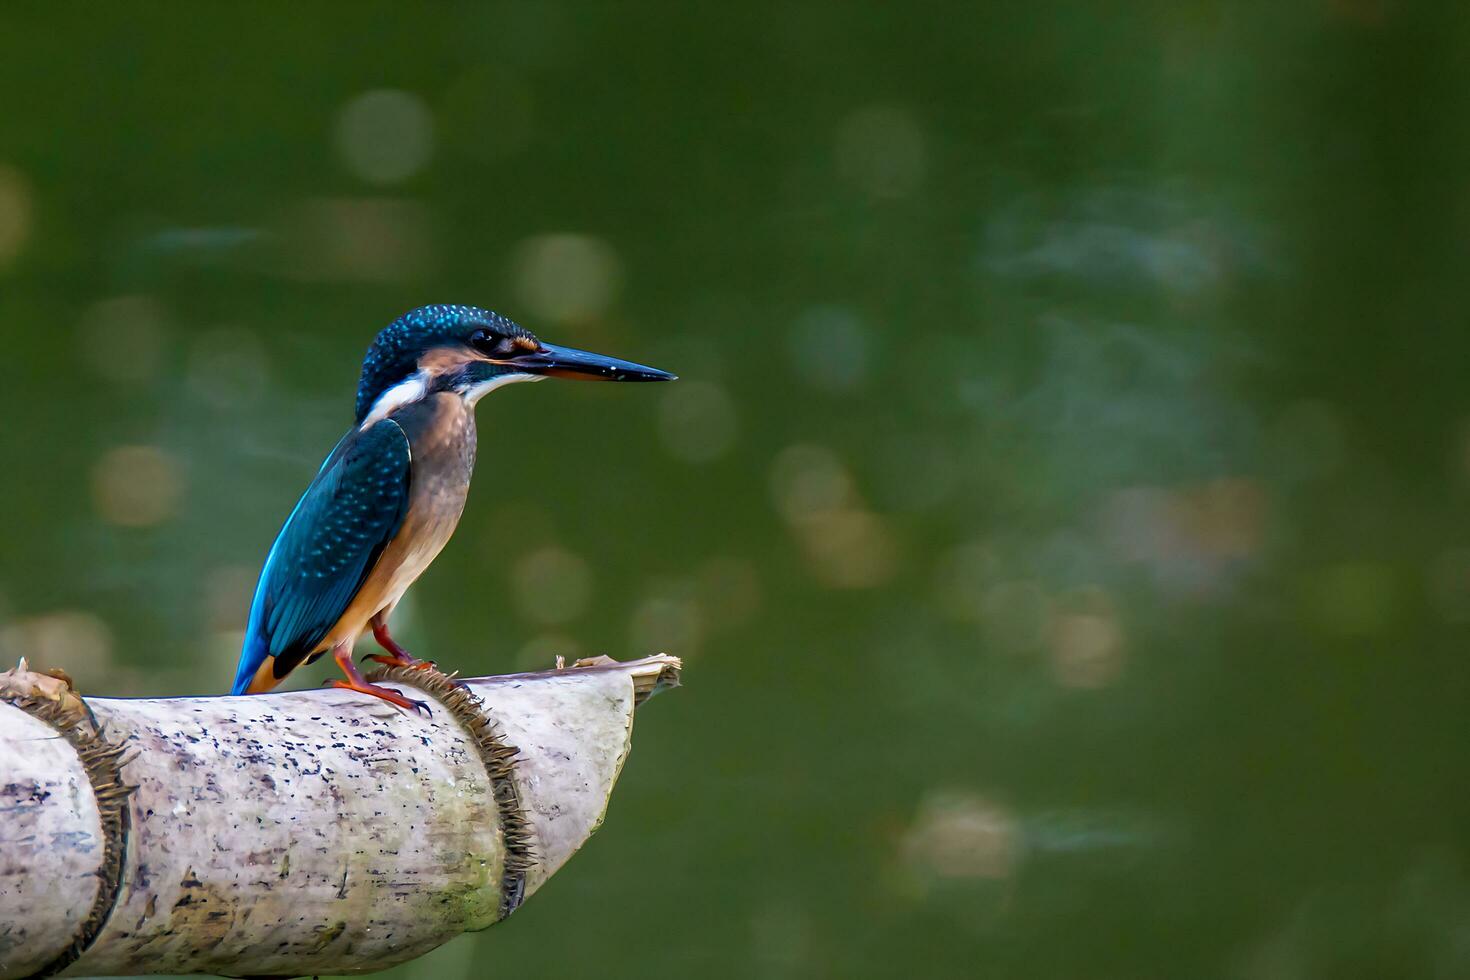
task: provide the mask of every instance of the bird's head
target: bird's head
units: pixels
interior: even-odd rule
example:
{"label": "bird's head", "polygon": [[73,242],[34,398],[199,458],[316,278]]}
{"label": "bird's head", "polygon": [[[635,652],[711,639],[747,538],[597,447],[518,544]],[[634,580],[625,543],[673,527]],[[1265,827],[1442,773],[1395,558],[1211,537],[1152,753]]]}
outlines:
{"label": "bird's head", "polygon": [[539,380],[549,376],[588,380],[623,381],[674,381],[675,376],[660,370],[606,356],[542,343],[529,331],[501,315],[480,308],[457,305],[431,305],[406,313],[380,332],[365,357],[357,396],[356,417],[359,424],[388,415],[395,409],[439,391],[453,391],[472,403],[488,391],[508,383]]}

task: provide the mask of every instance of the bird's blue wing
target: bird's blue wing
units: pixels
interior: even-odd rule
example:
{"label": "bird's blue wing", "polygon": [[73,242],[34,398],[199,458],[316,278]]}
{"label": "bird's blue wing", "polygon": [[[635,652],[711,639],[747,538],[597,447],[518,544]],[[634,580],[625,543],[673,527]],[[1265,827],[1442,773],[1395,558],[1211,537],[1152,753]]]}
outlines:
{"label": "bird's blue wing", "polygon": [[404,430],[389,418],[362,432],[349,434],[328,459],[287,520],[269,554],[255,593],[233,693],[244,694],[267,657],[275,657],[271,672],[280,680],[315,650],[349,606],[383,550],[401,526],[408,508],[411,452]]}

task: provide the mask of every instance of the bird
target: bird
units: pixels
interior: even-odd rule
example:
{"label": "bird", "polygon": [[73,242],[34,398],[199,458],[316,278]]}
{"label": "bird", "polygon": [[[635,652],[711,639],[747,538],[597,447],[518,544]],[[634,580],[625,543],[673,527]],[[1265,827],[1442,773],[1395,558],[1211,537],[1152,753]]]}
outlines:
{"label": "bird", "polygon": [[356,395],[354,422],[329,455],[285,521],[265,559],[252,600],[232,695],[269,692],[297,667],[330,653],[346,678],[329,680],[329,685],[382,699],[402,709],[429,712],[426,704],[366,680],[353,659],[355,641],[369,629],[384,652],[365,658],[393,666],[425,668],[433,664],[414,657],[393,639],[388,621],[404,594],[447,544],[463,513],[476,456],[475,406],[482,396],[507,384],[558,378],[628,382],[676,381],[673,374],[628,361],[542,342],[522,325],[489,310],[467,305],[429,305],[404,313],[376,335],[364,359]]}

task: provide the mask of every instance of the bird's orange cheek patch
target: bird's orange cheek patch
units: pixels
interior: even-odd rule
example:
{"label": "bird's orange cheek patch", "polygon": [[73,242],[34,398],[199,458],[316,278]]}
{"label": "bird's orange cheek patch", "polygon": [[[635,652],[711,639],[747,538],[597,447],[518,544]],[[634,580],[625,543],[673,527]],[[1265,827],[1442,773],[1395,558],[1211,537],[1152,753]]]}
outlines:
{"label": "bird's orange cheek patch", "polygon": [[471,362],[485,359],[465,348],[443,347],[427,351],[418,359],[418,369],[428,377],[439,377],[453,373]]}

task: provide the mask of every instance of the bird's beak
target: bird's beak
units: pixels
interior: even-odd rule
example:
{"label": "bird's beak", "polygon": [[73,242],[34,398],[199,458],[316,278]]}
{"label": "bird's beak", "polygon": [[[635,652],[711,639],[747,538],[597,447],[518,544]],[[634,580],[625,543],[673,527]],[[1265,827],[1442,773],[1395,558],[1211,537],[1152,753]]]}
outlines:
{"label": "bird's beak", "polygon": [[501,362],[515,366],[529,373],[579,380],[632,382],[675,381],[675,375],[647,366],[607,356],[570,348],[542,344],[539,350],[519,355]]}

